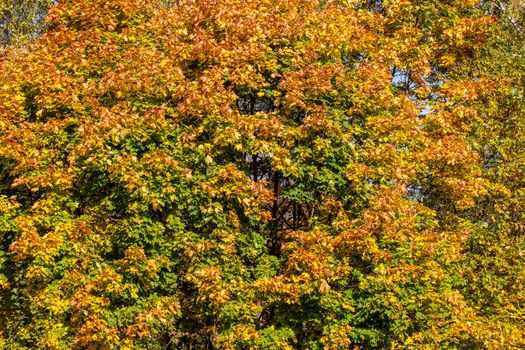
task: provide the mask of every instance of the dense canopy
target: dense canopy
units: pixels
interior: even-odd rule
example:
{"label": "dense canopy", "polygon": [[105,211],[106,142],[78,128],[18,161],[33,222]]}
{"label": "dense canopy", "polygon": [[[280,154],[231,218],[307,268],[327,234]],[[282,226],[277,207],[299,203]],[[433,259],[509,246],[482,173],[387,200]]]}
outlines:
{"label": "dense canopy", "polygon": [[517,6],[469,0],[287,0],[77,0],[60,2],[49,9],[42,36],[31,30],[21,46],[7,41],[0,57],[0,348],[17,349],[516,349],[525,347],[525,243],[525,181],[524,58]]}

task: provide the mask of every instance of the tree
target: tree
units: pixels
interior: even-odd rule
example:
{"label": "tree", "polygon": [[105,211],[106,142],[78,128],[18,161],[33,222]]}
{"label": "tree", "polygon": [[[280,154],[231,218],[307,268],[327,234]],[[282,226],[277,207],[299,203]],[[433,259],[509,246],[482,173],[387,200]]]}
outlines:
{"label": "tree", "polygon": [[486,105],[497,99],[490,94],[505,88],[505,74],[490,74],[484,51],[501,27],[476,1],[291,1],[191,0],[172,3],[138,0],[80,0],[60,3],[48,13],[48,29],[30,49],[9,47],[0,62],[0,152],[1,178],[0,339],[13,348],[82,348],[305,349],[388,348],[505,349],[525,345],[518,297],[506,304],[484,299],[487,291],[473,281],[487,274],[468,265],[479,260],[468,245],[498,228],[489,225],[482,204],[510,195],[506,183],[487,174],[487,157],[479,146],[487,134],[477,124],[499,123]]}
{"label": "tree", "polygon": [[40,34],[44,28],[44,20],[47,10],[57,1],[51,0],[3,0],[0,4],[0,47],[4,47],[10,45],[23,45]]}
{"label": "tree", "polygon": [[523,115],[525,105],[523,85],[525,69],[523,45],[523,6],[520,1],[497,1],[487,3],[488,10],[496,14],[500,20],[502,30],[495,31],[478,57],[477,76],[500,82],[482,92],[475,106],[481,117],[479,121],[474,127],[471,137],[471,142],[483,159],[483,176],[495,184],[499,185],[503,190],[481,199],[467,216],[472,221],[477,223],[478,229],[469,237],[464,262],[460,268],[464,276],[468,276],[464,292],[480,311],[504,327],[509,325],[523,330],[523,309],[525,277],[524,271],[525,259],[522,252],[525,248],[523,194],[523,163],[525,147],[523,136]]}

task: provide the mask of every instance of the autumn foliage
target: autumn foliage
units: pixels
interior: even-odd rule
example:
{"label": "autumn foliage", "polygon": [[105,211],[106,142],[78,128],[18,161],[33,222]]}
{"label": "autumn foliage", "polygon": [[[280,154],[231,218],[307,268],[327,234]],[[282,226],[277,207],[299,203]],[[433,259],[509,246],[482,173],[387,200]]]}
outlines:
{"label": "autumn foliage", "polygon": [[525,140],[519,94],[512,86],[524,76],[509,73],[508,67],[522,68],[516,59],[494,61],[503,30],[479,1],[189,0],[166,2],[147,0],[77,0],[60,2],[47,13],[47,30],[29,47],[6,46],[0,57],[0,342],[6,349],[517,349],[525,346],[524,282]]}

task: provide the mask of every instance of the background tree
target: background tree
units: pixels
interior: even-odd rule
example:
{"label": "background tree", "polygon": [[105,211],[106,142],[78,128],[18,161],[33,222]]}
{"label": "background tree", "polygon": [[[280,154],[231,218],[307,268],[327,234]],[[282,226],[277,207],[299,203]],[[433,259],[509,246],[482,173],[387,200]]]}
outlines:
{"label": "background tree", "polygon": [[45,27],[45,23],[44,19],[48,9],[57,2],[54,0],[2,0],[0,3],[0,47],[18,45],[23,45],[35,38],[39,36]]}
{"label": "background tree", "polygon": [[478,222],[478,231],[469,238],[464,262],[461,268],[462,273],[468,277],[469,282],[465,284],[465,294],[469,296],[479,310],[502,325],[511,324],[518,328],[524,329],[523,317],[525,313],[523,309],[525,277],[524,271],[525,259],[523,252],[525,248],[523,195],[524,183],[523,163],[525,147],[523,132],[525,66],[523,21],[524,5],[521,1],[497,1],[486,4],[488,9],[498,16],[503,30],[496,31],[480,54],[476,71],[477,76],[501,82],[482,92],[476,107],[480,112],[481,119],[475,124],[471,142],[483,158],[483,174],[489,180],[502,186],[505,190],[481,199],[468,216],[471,221]]}

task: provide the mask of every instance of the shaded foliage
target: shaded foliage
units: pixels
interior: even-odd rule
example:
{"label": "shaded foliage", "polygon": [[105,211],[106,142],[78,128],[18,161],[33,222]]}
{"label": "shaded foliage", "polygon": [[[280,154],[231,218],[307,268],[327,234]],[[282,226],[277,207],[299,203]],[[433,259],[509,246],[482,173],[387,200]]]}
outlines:
{"label": "shaded foliage", "polygon": [[48,9],[58,1],[54,0],[2,0],[0,3],[0,47],[18,45],[16,46],[25,45],[30,41],[40,35],[45,28],[45,17]]}

